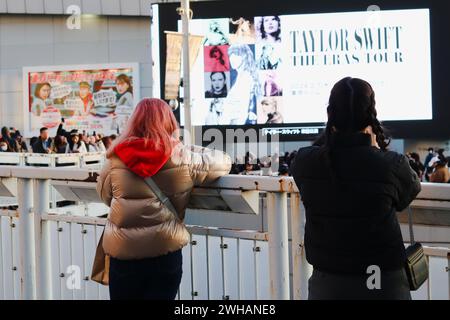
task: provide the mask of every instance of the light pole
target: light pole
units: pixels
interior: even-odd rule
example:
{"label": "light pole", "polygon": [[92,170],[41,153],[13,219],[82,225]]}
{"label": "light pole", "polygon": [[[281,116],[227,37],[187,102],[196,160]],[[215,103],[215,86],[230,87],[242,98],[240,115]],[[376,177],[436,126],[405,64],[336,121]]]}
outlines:
{"label": "light pole", "polygon": [[190,2],[189,0],[181,0],[181,7],[183,43],[182,49],[183,63],[183,85],[184,119],[184,142],[187,144],[195,144],[195,139],[194,132],[192,128],[191,113],[191,105],[190,101],[191,97],[190,92],[190,64],[189,41],[189,22],[191,17]]}

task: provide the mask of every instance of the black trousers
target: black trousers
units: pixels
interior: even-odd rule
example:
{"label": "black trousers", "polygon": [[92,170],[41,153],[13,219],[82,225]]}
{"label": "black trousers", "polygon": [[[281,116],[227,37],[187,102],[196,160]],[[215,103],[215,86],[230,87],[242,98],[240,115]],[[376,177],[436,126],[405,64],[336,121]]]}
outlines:
{"label": "black trousers", "polygon": [[314,270],[312,275],[309,280],[308,297],[309,300],[411,300],[409,285],[405,270],[396,270],[398,271],[381,272],[380,280],[380,289],[369,289],[367,283],[370,275],[347,275],[333,274]]}
{"label": "black trousers", "polygon": [[111,300],[174,300],[176,296],[181,281],[182,273],[182,256],[181,249],[163,256],[152,258],[148,258],[137,260],[119,260],[111,257],[109,276],[109,291]]}

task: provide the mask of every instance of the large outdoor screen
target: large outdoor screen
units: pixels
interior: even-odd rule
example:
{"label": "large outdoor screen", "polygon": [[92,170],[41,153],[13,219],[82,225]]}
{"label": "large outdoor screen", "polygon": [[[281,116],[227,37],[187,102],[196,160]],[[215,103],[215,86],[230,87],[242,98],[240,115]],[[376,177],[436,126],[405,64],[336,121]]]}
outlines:
{"label": "large outdoor screen", "polygon": [[[377,108],[380,119],[386,121],[429,120],[433,119],[431,72],[430,37],[430,14],[428,9],[384,10],[376,12],[358,12],[257,16],[238,22],[228,18],[206,19],[195,19],[191,21],[191,34],[204,36],[203,45],[191,70],[192,121],[194,125],[256,125],[321,123],[326,121],[326,109],[331,88],[341,78],[349,76],[365,79],[372,85],[376,94]],[[241,25],[242,35],[236,34],[237,25]],[[178,27],[181,32],[180,21]]]}

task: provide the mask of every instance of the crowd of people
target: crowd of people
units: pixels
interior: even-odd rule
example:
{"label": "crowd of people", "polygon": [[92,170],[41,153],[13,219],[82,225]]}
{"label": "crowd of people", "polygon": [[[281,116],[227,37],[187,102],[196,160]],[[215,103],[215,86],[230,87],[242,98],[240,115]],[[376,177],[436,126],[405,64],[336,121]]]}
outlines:
{"label": "crowd of people", "polygon": [[67,132],[64,128],[64,119],[63,119],[57,130],[56,137],[50,137],[49,129],[45,127],[41,127],[39,136],[30,138],[29,145],[20,132],[14,128],[3,127],[1,130],[0,143],[0,152],[17,152],[21,153],[26,152],[31,153],[54,154],[82,153],[95,152],[105,152],[116,138],[116,135],[105,136],[99,133],[94,133],[90,135],[85,132],[79,132],[76,128]]}
{"label": "crowd of people", "polygon": [[285,152],[283,156],[276,154],[272,156],[266,156],[258,158],[250,152],[246,153],[243,159],[236,159],[232,166],[230,174],[249,175],[279,176],[290,176],[291,174],[290,169],[292,161],[294,160],[297,154],[297,150],[292,152]]}
{"label": "crowd of people", "polygon": [[420,157],[417,153],[413,152],[407,154],[410,164],[412,168],[416,173],[421,181],[425,182],[444,183],[450,183],[450,173],[448,165],[450,158],[444,155],[444,149],[438,149],[437,152],[432,148],[430,147],[424,163],[421,162]]}
{"label": "crowd of people", "polygon": [[[274,155],[258,158],[248,151],[243,160],[237,159],[233,165],[231,172],[232,174],[249,175],[289,176],[291,176],[291,168],[293,161],[297,154],[297,150],[290,152],[285,152],[283,156]],[[422,163],[419,154],[415,152],[408,153],[407,155],[411,168],[416,172],[421,182],[446,183],[450,183],[450,171],[448,165],[450,161],[450,157],[445,156],[443,148],[436,151],[430,147],[424,163]],[[272,161],[275,161],[274,166]]]}
{"label": "crowd of people", "polygon": [[[50,137],[48,128],[42,126],[39,137],[32,137],[28,145],[26,141],[19,131],[14,128],[3,127],[1,130],[0,143],[0,152],[24,152],[56,154],[99,152],[105,152],[112,143],[117,137],[115,134],[108,136],[98,133],[94,133],[90,135],[85,132],[79,132],[76,128],[67,132],[64,128],[64,120],[63,118],[55,137]],[[281,157],[277,154],[258,158],[250,152],[246,153],[243,159],[235,159],[230,174],[249,175],[280,176],[291,176],[291,165],[297,154],[297,150],[290,152],[286,152]],[[424,162],[422,162],[418,153],[412,152],[407,154],[411,167],[415,171],[422,182],[446,183],[450,183],[450,173],[448,165],[450,161],[450,157],[445,156],[444,149],[436,149],[430,147]]]}

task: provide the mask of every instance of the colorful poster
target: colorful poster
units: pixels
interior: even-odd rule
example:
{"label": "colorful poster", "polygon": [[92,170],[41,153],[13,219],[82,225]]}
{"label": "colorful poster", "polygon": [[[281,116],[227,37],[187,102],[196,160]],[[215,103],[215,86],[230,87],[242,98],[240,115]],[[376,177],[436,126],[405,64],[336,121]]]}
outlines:
{"label": "colorful poster", "polygon": [[26,136],[38,136],[40,127],[46,127],[50,130],[54,134],[63,117],[65,121],[64,129],[68,130],[75,129],[91,132],[95,131],[107,134],[121,132],[134,109],[139,97],[138,64],[118,65],[74,66],[24,68],[24,77],[28,82],[28,88],[25,101],[26,108],[25,131]]}

